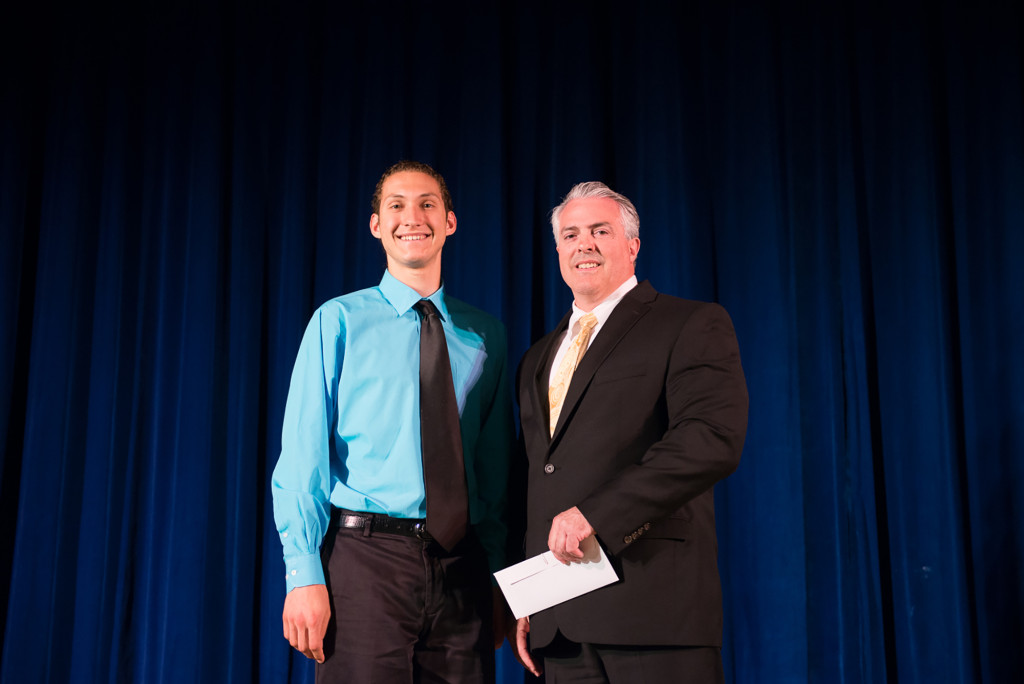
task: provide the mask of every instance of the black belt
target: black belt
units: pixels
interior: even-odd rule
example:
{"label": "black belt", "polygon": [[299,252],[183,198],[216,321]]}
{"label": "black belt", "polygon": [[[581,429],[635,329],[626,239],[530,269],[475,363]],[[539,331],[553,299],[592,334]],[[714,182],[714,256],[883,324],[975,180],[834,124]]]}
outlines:
{"label": "black belt", "polygon": [[335,508],[332,512],[332,523],[340,527],[363,530],[363,536],[370,536],[376,533],[385,533],[414,538],[424,541],[432,541],[432,537],[426,529],[425,519],[412,519],[396,518],[381,514],[351,511],[345,509]]}

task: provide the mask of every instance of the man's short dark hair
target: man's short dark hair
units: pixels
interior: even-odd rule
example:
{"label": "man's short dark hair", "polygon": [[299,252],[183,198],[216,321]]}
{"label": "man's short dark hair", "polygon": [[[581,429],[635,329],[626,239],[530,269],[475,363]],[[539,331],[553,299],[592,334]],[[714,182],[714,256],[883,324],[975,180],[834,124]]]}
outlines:
{"label": "man's short dark hair", "polygon": [[383,185],[390,176],[402,172],[418,172],[426,174],[437,181],[440,188],[442,200],[446,214],[454,210],[452,198],[445,181],[442,175],[426,163],[409,160],[401,160],[390,167],[384,172],[378,181],[371,201],[373,213],[379,214]]}

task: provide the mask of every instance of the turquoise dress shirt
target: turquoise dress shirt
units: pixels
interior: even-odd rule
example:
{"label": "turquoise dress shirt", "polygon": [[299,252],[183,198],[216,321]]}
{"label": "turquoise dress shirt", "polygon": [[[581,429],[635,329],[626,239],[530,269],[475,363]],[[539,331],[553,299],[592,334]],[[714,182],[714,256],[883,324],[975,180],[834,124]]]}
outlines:
{"label": "turquoise dress shirt", "polygon": [[[271,480],[275,520],[284,551],[287,589],[325,582],[319,551],[330,520],[331,506],[404,518],[425,518],[425,500],[420,444],[419,397],[419,316],[412,306],[422,297],[386,271],[380,285],[329,300],[314,313],[304,334],[293,371],[282,427],[282,450]],[[508,466],[513,437],[510,390],[507,375],[507,345],[505,328],[496,318],[445,294],[443,287],[428,297],[440,311],[449,353],[459,411],[472,524],[486,552],[493,572],[503,567],[506,530],[504,519]]]}

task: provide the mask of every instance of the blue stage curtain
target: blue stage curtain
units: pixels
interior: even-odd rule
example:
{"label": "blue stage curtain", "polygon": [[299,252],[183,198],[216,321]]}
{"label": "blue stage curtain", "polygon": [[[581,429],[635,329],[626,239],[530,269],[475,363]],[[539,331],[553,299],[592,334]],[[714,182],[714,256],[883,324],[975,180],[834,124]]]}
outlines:
{"label": "blue stage curtain", "polygon": [[[1024,268],[1024,19],[1018,2],[749,2],[633,3],[457,4],[425,1],[391,3],[138,3],[125,9],[92,2],[5,10],[0,39],[0,615],[3,682],[311,682],[312,668],[280,636],[284,578],[269,492],[287,386],[301,332],[314,307],[332,296],[378,283],[385,261],[368,228],[371,191],[382,169],[402,157],[428,161],[447,176],[460,227],[445,249],[445,279],[452,293],[501,317],[509,327],[511,364],[565,313],[572,299],[559,275],[547,214],[574,182],[601,179],[636,201],[642,221],[638,274],[664,293],[722,302],[735,319],[751,396],[749,434],[740,469],[716,489],[725,611],[724,657],[729,682],[1003,682],[1024,680]],[[500,683],[522,680],[506,645],[500,658]]]}

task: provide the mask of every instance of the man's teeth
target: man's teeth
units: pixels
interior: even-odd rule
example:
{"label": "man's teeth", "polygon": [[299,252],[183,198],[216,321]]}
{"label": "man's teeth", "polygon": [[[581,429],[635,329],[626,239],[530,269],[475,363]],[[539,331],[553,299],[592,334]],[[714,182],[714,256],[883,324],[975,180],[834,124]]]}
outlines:
{"label": "man's teeth", "polygon": [[591,262],[586,263],[582,263],[577,265],[577,269],[588,269],[597,268],[598,264]]}
{"label": "man's teeth", "polygon": [[398,239],[405,241],[416,241],[425,239],[426,236],[420,235],[406,235],[408,236],[403,236]]}

